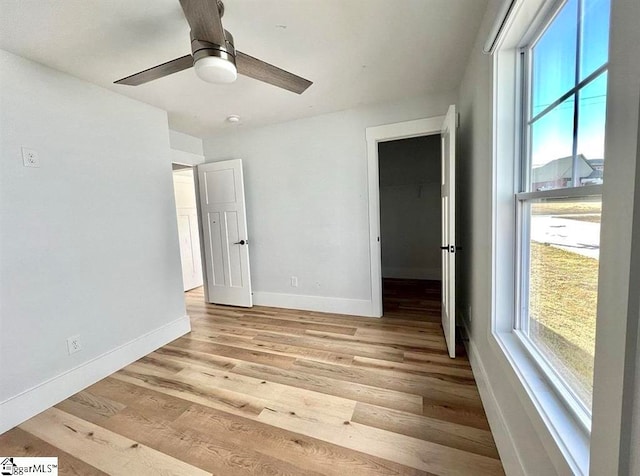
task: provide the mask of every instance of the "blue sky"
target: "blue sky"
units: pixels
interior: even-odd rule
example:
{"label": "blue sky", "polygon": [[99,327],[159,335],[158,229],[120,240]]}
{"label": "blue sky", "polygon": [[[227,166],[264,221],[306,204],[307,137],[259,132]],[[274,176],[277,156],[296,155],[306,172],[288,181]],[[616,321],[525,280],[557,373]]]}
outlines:
{"label": "blue sky", "polygon": [[[576,62],[579,68],[579,81],[583,80],[607,61],[608,55],[609,23],[610,0],[568,0],[533,48],[533,78],[532,105],[533,117],[573,87],[576,81]],[[535,167],[560,157],[571,155],[573,142],[573,121],[575,97],[572,96],[534,123],[532,127],[532,162]],[[604,129],[607,77],[605,72],[579,92],[578,152],[590,158],[604,158]],[[577,30],[578,9],[582,10],[581,19],[582,33],[578,45]],[[581,50],[578,58],[577,49]]]}

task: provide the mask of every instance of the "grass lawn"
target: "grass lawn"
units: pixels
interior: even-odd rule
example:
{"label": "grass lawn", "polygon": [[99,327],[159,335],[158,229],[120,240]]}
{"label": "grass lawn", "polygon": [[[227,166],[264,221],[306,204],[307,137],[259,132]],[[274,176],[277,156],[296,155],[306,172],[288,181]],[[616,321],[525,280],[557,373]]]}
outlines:
{"label": "grass lawn", "polygon": [[532,241],[531,245],[530,312],[530,336],[538,345],[585,402],[590,402],[592,393],[593,363],[595,340],[598,271],[598,260]]}
{"label": "grass lawn", "polygon": [[570,215],[601,214],[602,206],[601,198],[597,197],[598,198],[586,199],[581,199],[577,201],[572,201],[548,200],[535,203],[532,212],[535,215]]}
{"label": "grass lawn", "polygon": [[584,221],[594,223],[601,223],[601,215],[599,214],[595,214],[591,215],[566,215],[562,216],[562,218],[580,221]]}

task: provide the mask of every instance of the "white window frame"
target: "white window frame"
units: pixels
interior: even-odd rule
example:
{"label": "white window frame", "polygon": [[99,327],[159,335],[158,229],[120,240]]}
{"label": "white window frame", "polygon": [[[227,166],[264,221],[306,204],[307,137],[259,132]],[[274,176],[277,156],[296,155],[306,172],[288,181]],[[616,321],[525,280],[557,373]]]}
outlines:
{"label": "white window frame", "polygon": [[[521,287],[514,279],[521,267],[519,249],[520,227],[517,223],[518,199],[523,171],[521,162],[524,114],[520,93],[524,80],[519,62],[523,46],[531,44],[534,38],[541,33],[566,0],[516,0],[497,40],[493,60],[493,168],[492,199],[492,316],[488,339],[494,350],[503,354],[513,371],[505,374],[511,381],[516,394],[526,409],[540,438],[559,473],[587,474],[589,463],[590,417],[572,407],[561,383],[554,372],[545,367],[545,359],[541,359],[536,349],[528,344],[516,327]],[[602,194],[601,185],[549,191],[544,197],[570,197]],[[520,198],[536,198],[536,192],[525,192]]]}
{"label": "white window frame", "polygon": [[[581,81],[578,76],[580,45],[576,43],[576,77],[575,84],[548,107],[531,117],[532,67],[532,50],[548,29],[568,0],[564,0],[552,6],[547,13],[541,15],[541,21],[524,37],[519,49],[517,66],[520,70],[516,93],[520,101],[520,119],[517,140],[520,153],[518,163],[520,170],[519,191],[515,194],[516,204],[516,249],[518,261],[515,272],[517,286],[515,299],[516,305],[514,324],[514,333],[520,340],[540,369],[586,431],[590,431],[591,423],[591,409],[586,406],[553,364],[530,337],[528,331],[530,320],[528,313],[530,239],[528,206],[537,199],[602,197],[602,185],[581,186],[578,182],[577,165],[577,140],[579,123],[576,115],[573,130],[573,169],[571,185],[565,188],[539,191],[531,190],[531,124],[534,120],[551,111],[567,99],[578,94],[581,90],[607,71],[608,62],[598,68]],[[574,105],[579,114],[580,103],[577,96]],[[580,5],[582,0],[578,0],[578,18],[581,14]],[[578,25],[578,36],[580,36],[580,25]]]}

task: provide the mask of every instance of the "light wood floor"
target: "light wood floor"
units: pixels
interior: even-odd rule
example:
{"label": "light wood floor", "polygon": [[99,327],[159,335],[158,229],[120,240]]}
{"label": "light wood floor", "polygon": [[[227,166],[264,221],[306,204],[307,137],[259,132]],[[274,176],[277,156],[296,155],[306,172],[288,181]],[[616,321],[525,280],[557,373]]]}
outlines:
{"label": "light wood floor", "polygon": [[15,456],[59,456],[60,474],[95,475],[99,474],[260,475],[487,475],[504,474],[466,356],[448,359],[439,320],[439,293],[430,283],[387,281],[385,285],[385,318],[373,319],[260,307],[242,309],[204,304],[201,288],[186,294],[193,331],[0,436],[0,454]]}

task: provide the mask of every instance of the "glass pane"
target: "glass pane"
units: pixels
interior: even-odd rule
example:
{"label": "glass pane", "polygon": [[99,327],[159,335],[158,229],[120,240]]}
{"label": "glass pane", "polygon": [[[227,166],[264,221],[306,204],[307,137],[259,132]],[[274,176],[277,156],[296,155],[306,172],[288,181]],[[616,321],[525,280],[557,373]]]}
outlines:
{"label": "glass pane", "polygon": [[577,0],[569,0],[542,35],[533,48],[532,55],[533,76],[532,81],[532,117],[534,117],[565,93],[575,86],[576,65],[577,19]]}
{"label": "glass pane", "polygon": [[610,0],[584,0],[582,18],[581,50],[580,69],[580,79],[581,81],[598,68],[608,61],[609,24],[610,8]]}
{"label": "glass pane", "polygon": [[603,184],[606,107],[607,73],[605,72],[582,89],[579,93],[578,148],[578,161],[584,170],[580,176],[580,185]]}
{"label": "glass pane", "polygon": [[531,129],[531,151],[532,165],[530,181],[531,180],[531,191],[555,189],[572,186],[573,160],[573,148],[574,97],[572,96],[532,124]]}
{"label": "glass pane", "polygon": [[539,200],[531,203],[529,287],[529,321],[528,331],[529,337],[587,408],[591,407],[595,337],[600,234],[601,197],[587,197],[579,199]]}

